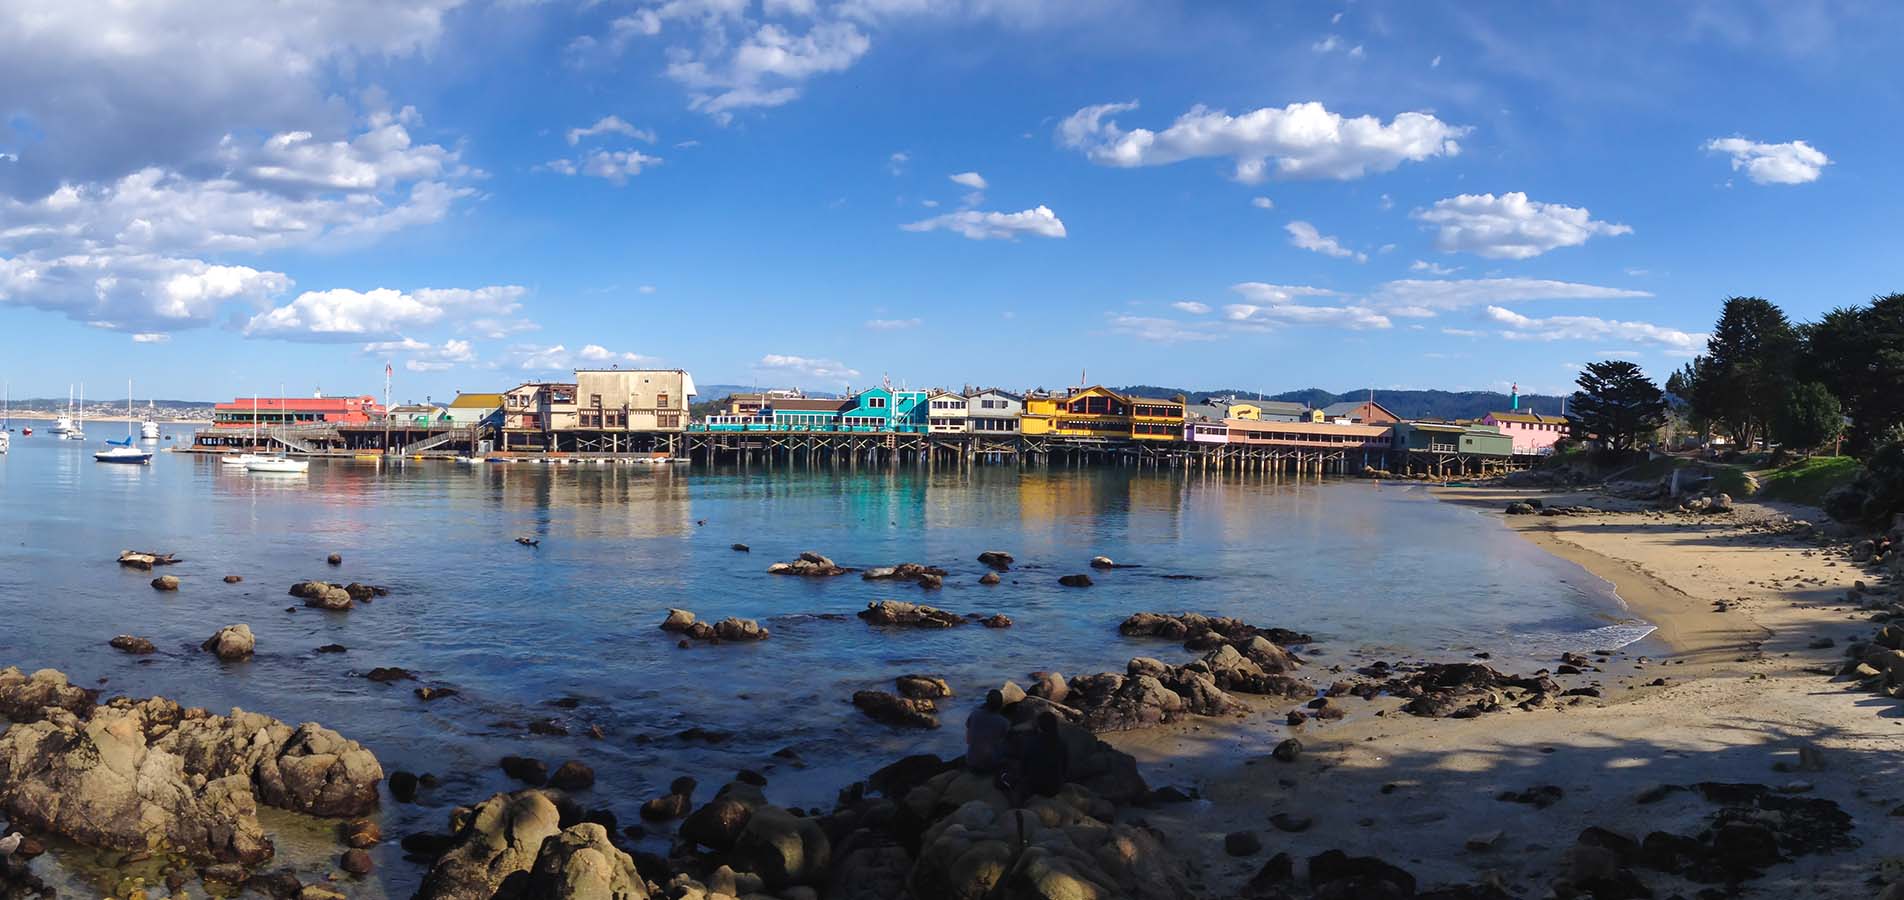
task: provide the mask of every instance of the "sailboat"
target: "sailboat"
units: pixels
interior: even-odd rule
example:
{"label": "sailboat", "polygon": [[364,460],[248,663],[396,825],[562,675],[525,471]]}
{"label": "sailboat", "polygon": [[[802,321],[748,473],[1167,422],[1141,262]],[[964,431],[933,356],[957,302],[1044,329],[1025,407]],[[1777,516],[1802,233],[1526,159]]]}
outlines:
{"label": "sailboat", "polygon": [[[245,452],[234,454],[228,454],[221,458],[221,462],[226,465],[242,468],[247,468],[253,462],[267,459],[267,456],[253,452]],[[254,390],[253,405],[253,422],[251,447],[255,450],[258,445],[258,399]]]}
{"label": "sailboat", "polygon": [[155,404],[153,400],[148,400],[148,414],[140,425],[140,439],[146,441],[157,441],[160,436],[160,429],[154,417]]}
{"label": "sailboat", "polygon": [[10,448],[10,382],[4,386],[4,396],[0,400],[0,453],[6,453]]}
{"label": "sailboat", "polygon": [[[55,430],[63,440],[83,441],[85,437],[83,430],[83,423],[84,386],[82,382],[80,387],[78,405],[72,409],[70,416],[56,422]],[[69,407],[72,402],[69,387]],[[65,424],[65,429],[61,431],[60,424]]]}
{"label": "sailboat", "polygon": [[62,437],[74,428],[74,420],[72,415],[73,401],[73,388],[69,383],[69,398],[66,413],[57,417],[54,424],[51,428],[52,433]]}
{"label": "sailboat", "polygon": [[118,441],[108,441],[109,447],[94,453],[94,459],[98,462],[142,465],[149,463],[154,455],[152,451],[132,446],[134,439],[133,427],[132,382],[128,380],[127,433],[125,439]]}
{"label": "sailboat", "polygon": [[[309,462],[305,460],[291,459],[281,451],[275,455],[254,458],[246,463],[246,471],[252,473],[303,474],[309,469]],[[283,388],[280,384],[280,399],[284,394]],[[254,409],[254,430],[256,426],[256,415]],[[254,395],[254,408],[256,400]],[[284,419],[281,415],[280,422]],[[283,409],[281,398],[281,410]]]}

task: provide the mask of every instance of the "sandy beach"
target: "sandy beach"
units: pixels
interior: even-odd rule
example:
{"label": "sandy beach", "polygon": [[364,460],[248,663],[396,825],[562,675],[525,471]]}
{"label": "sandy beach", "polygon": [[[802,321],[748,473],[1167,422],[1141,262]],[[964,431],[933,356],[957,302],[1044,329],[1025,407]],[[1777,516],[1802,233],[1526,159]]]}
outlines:
{"label": "sandy beach", "polygon": [[[1744,884],[1738,897],[1873,897],[1880,860],[1904,848],[1904,709],[1821,674],[1842,664],[1845,643],[1868,638],[1873,626],[1844,595],[1860,579],[1875,579],[1815,536],[1776,532],[1785,516],[1824,521],[1815,511],[1740,503],[1734,514],[1709,516],[1655,511],[1595,493],[1567,495],[1491,488],[1450,488],[1441,497],[1497,513],[1508,501],[1530,497],[1619,511],[1591,515],[1504,517],[1503,540],[1531,540],[1612,582],[1632,613],[1660,626],[1657,633],[1579,675],[1555,676],[1563,687],[1596,686],[1603,696],[1531,711],[1510,710],[1465,720],[1418,718],[1398,712],[1396,699],[1349,700],[1351,715],[1343,722],[1284,725],[1288,703],[1266,707],[1237,725],[1211,721],[1110,738],[1143,762],[1152,783],[1196,790],[1201,800],[1143,813],[1195,859],[1204,896],[1246,896],[1245,883],[1278,851],[1300,860],[1329,849],[1374,856],[1409,870],[1424,887],[1452,883],[1491,884],[1513,897],[1549,897],[1582,830],[1594,825],[1639,839],[1656,830],[1697,835],[1715,808],[1692,791],[1640,798],[1655,786],[1718,782],[1764,784],[1783,794],[1832,800],[1853,818],[1853,849],[1797,857]],[[1701,887],[1672,875],[1641,871],[1656,896],[1696,896]],[[1256,831],[1264,849],[1240,858],[1224,853],[1227,833]],[[1550,806],[1497,800],[1497,796],[1544,786],[1560,788]],[[1274,746],[1293,735],[1304,749],[1293,764],[1271,759]],[[1324,655],[1310,660],[1309,677],[1327,682],[1316,670],[1345,661]]]}

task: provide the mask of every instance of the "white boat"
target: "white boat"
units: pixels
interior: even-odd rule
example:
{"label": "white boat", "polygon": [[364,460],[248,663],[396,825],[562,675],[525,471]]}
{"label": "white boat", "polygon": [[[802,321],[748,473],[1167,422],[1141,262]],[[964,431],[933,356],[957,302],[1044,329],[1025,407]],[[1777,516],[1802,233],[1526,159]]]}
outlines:
{"label": "white boat", "polygon": [[95,452],[94,457],[97,462],[141,465],[149,463],[154,455],[152,451],[133,446],[131,381],[128,385],[127,425],[127,436],[121,441],[110,441],[107,449]]}
{"label": "white boat", "polygon": [[10,448],[10,382],[4,386],[4,396],[0,398],[0,453],[6,453]]}
{"label": "white boat", "polygon": [[309,467],[309,461],[293,459],[286,457],[268,457],[255,460],[246,465],[247,471],[257,473],[274,473],[291,474],[306,473]]}
{"label": "white boat", "polygon": [[[75,413],[69,417],[64,417],[56,421],[55,429],[62,440],[85,441],[82,422],[83,416],[83,384],[80,391],[79,404]],[[59,428],[62,422],[66,428],[61,432]],[[70,387],[69,389],[69,405],[71,402]]]}
{"label": "white boat", "polygon": [[220,457],[221,464],[240,468],[244,468],[253,462],[273,458],[262,454],[242,453],[228,453]]}
{"label": "white boat", "polygon": [[153,415],[155,404],[149,400],[148,407],[148,416],[140,423],[140,440],[157,441],[160,437],[160,428]]}
{"label": "white boat", "polygon": [[54,435],[63,437],[67,432],[74,430],[75,425],[73,415],[73,388],[69,383],[69,397],[68,406],[65,414],[57,416],[54,423],[49,429]]}

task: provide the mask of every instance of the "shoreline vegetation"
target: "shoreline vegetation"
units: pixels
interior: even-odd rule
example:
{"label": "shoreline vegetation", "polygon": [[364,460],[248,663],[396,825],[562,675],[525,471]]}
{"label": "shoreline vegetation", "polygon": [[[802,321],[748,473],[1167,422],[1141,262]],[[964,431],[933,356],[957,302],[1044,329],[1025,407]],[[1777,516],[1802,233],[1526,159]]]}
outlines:
{"label": "shoreline vegetation", "polygon": [[[56,673],[0,674],[0,814],[31,843],[0,848],[0,896],[35,891],[35,856],[49,847],[79,883],[120,898],[208,890],[316,900],[415,893],[426,900],[482,900],[489,897],[860,898],[1059,900],[1074,898],[1699,897],[1900,897],[1879,864],[1904,837],[1904,717],[1894,696],[1904,668],[1880,669],[1904,633],[1871,625],[1893,608],[1888,546],[1828,536],[1812,509],[1742,501],[1719,512],[1685,512],[1601,488],[1529,489],[1500,486],[1434,487],[1435,496],[1492,517],[1512,502],[1545,514],[1501,516],[1504,540],[1528,540],[1612,583],[1630,612],[1658,629],[1627,648],[1579,648],[1535,673],[1494,672],[1486,649],[1427,660],[1385,660],[1266,624],[1134,611],[1121,628],[1135,655],[1126,674],[999,673],[1013,733],[1024,739],[1055,726],[1067,784],[1050,796],[1014,797],[956,760],[912,755],[871,773],[841,773],[837,805],[801,810],[771,804],[770,764],[717,788],[681,779],[637,809],[598,807],[592,768],[504,756],[502,770],[526,788],[463,798],[439,831],[383,836],[374,807],[414,800],[420,777],[383,768],[347,735],[235,711],[227,718],[158,698],[104,702]],[[896,694],[866,698],[867,728],[958,725],[976,698],[948,698],[931,676],[904,676]],[[308,606],[340,613],[382,594],[378,587],[307,582],[291,589]],[[916,604],[878,605],[860,616],[869,626],[954,627],[961,617]],[[768,640],[745,620],[725,620],[696,635],[686,612],[661,627],[698,640]],[[205,642],[220,658],[251,653],[250,630],[229,625]],[[907,564],[860,574],[930,586],[934,569]],[[374,869],[369,848],[399,842],[404,852],[403,872]],[[835,577],[849,572],[818,556],[795,576]],[[85,866],[75,842],[122,851]],[[112,646],[138,654],[141,639],[121,635]],[[1009,554],[988,552],[980,561],[1009,568]],[[164,821],[160,835],[127,825]],[[138,791],[113,772],[138,771]]]}

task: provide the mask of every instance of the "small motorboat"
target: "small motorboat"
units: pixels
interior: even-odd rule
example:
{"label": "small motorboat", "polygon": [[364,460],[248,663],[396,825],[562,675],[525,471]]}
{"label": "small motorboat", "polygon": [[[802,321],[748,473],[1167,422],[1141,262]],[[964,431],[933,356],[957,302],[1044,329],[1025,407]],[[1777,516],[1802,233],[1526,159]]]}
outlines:
{"label": "small motorboat", "polygon": [[254,473],[289,474],[299,474],[307,472],[309,467],[309,461],[293,459],[286,457],[269,457],[254,460],[246,464],[246,471]]}
{"label": "small motorboat", "polygon": [[111,446],[104,450],[95,452],[94,457],[96,462],[141,465],[150,463],[154,455],[153,451],[131,446],[127,443],[115,442],[108,442]]}

